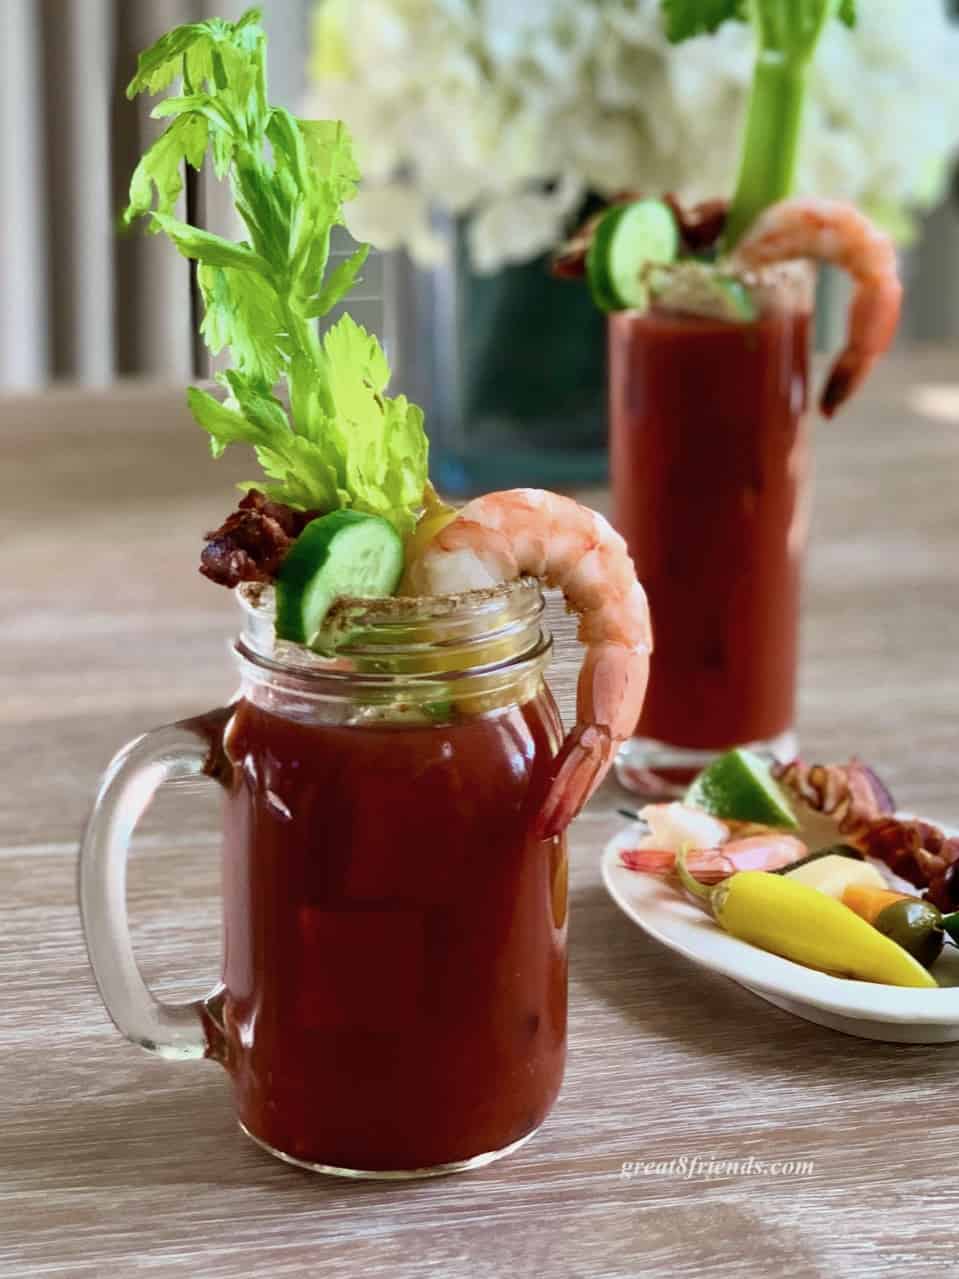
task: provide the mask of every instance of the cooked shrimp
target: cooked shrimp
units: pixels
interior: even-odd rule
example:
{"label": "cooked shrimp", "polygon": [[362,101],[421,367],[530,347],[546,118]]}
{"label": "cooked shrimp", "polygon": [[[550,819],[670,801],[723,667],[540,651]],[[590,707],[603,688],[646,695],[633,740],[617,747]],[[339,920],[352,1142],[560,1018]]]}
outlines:
{"label": "cooked shrimp", "polygon": [[828,417],[859,387],[877,358],[886,350],[895,335],[903,290],[898,277],[895,251],[892,241],[852,204],[808,198],[785,200],[766,208],[734,250],[734,263],[750,270],[781,261],[806,258],[833,263],[849,273],[855,283],[846,345],[833,365],[820,400],[821,411]]}
{"label": "cooked shrimp", "polygon": [[419,593],[445,594],[484,588],[528,574],[563,590],[568,608],[580,617],[578,636],[587,649],[577,688],[577,721],[554,762],[550,788],[537,819],[536,830],[544,839],[560,832],[576,816],[605,777],[619,745],[633,733],[645,697],[652,640],[648,606],[624,542],[602,516],[570,499],[544,490],[518,489],[489,494],[471,501],[431,541],[410,569],[410,582]]}
{"label": "cooked shrimp", "polygon": [[728,824],[701,810],[676,802],[645,805],[638,814],[639,818],[647,824],[650,832],[637,843],[636,847],[664,850],[678,851],[682,849],[713,849],[730,839],[730,828]]}
{"label": "cooked shrimp", "polygon": [[[772,871],[791,864],[806,855],[807,846],[796,837],[785,834],[771,833],[730,840],[713,849],[696,849],[687,854],[686,865],[696,878],[707,884],[715,884],[738,871],[751,870]],[[670,876],[676,869],[677,850],[647,847],[645,842],[638,847],[621,851],[620,860],[623,866],[634,871],[661,876]]]}

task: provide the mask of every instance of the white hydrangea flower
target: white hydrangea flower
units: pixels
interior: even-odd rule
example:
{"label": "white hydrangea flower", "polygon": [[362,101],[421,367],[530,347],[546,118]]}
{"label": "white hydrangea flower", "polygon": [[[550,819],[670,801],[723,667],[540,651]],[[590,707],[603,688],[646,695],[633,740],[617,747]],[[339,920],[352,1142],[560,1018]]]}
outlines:
{"label": "white hydrangea flower", "polygon": [[[731,190],[753,58],[751,33],[744,24],[726,23],[717,34],[670,47],[663,35],[658,0],[318,0],[311,112],[343,118],[354,132],[367,184],[350,217],[352,230],[384,248],[404,244],[425,264],[439,260],[442,244],[430,227],[431,208],[466,216],[471,259],[484,272],[527,260],[556,244],[587,190],[608,196],[625,189],[674,190],[687,199],[707,198]],[[937,200],[959,132],[959,28],[949,25],[941,1],[867,0],[853,32],[834,22],[825,36],[812,74],[799,176],[800,190],[856,200],[898,234],[908,236],[911,213]]]}

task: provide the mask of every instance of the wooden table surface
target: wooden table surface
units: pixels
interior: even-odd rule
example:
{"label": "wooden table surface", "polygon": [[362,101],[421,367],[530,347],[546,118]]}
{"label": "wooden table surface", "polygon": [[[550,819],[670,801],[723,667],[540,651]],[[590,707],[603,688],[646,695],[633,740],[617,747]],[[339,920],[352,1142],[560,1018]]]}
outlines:
{"label": "wooden table surface", "polygon": [[[828,1275],[954,1272],[959,1201],[949,1099],[959,1048],[906,1047],[859,1041],[795,1020],[648,941],[609,901],[598,878],[599,849],[618,826],[613,807],[624,798],[610,783],[573,831],[570,1060],[562,1097],[543,1131],[515,1157],[468,1176],[401,1186],[336,1182],[290,1169],[258,1151],[233,1125],[227,1080],[214,1065],[153,1060],[119,1039],[99,1003],[86,962],[75,901],[75,843],[95,781],[115,748],[144,728],[221,703],[234,684],[225,648],[234,622],[232,600],[194,573],[199,532],[218,521],[244,464],[211,461],[176,392],[132,387],[101,396],[54,393],[39,400],[0,400],[3,650],[0,666],[4,795],[0,813],[0,1276],[193,1275],[213,1279],[314,1275],[451,1276]],[[952,354],[930,350],[889,361],[845,418],[818,432],[818,494],[806,602],[800,726],[807,752],[824,759],[861,751],[883,771],[902,805],[944,819],[959,817],[957,778],[959,394]],[[208,988],[218,969],[218,856],[214,797],[201,793],[161,800],[138,842],[129,880],[137,946],[147,975],[166,995],[192,996]],[[811,1175],[623,1178],[623,1161],[748,1158],[813,1161]],[[577,658],[564,621],[555,672],[566,710]]]}

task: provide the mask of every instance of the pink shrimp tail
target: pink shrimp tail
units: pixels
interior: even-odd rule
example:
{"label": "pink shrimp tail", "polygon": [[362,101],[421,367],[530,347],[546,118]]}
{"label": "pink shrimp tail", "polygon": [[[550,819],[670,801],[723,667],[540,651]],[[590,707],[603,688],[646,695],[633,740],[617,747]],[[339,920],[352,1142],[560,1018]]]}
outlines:
{"label": "pink shrimp tail", "polygon": [[783,834],[779,835],[758,835],[732,841],[723,846],[722,855],[731,862],[737,871],[754,870],[772,871],[791,864],[805,856],[808,851],[806,844],[800,839],[794,836]]}
{"label": "pink shrimp tail", "polygon": [[[667,879],[676,871],[676,854],[670,850],[652,849],[628,849],[620,852],[620,862],[626,869]],[[735,869],[731,861],[715,850],[690,852],[687,856],[687,868],[700,882],[711,885],[717,883],[733,874]]]}
{"label": "pink shrimp tail", "polygon": [[[804,856],[807,851],[806,845],[795,836],[766,834],[730,841],[719,849],[693,850],[687,855],[687,869],[703,883],[714,884],[739,871],[752,870],[773,871],[792,864]],[[638,848],[623,850],[620,854],[620,861],[625,868],[643,873],[668,877],[675,871],[676,854],[669,850]]]}
{"label": "pink shrimp tail", "polygon": [[[858,389],[881,354],[887,350],[896,333],[901,306],[902,288],[899,278],[886,276],[871,280],[868,287],[859,286],[852,305],[849,332],[858,336],[840,354],[831,369],[820,398],[820,410],[825,417],[831,418],[839,407]],[[877,296],[882,298],[881,304],[877,304]]]}
{"label": "pink shrimp tail", "polygon": [[554,762],[550,788],[534,828],[539,838],[549,838],[562,832],[579,813],[604,780],[615,758],[619,745],[633,732],[643,705],[649,672],[649,651],[644,641],[639,648],[629,649],[619,643],[597,644],[588,648],[577,686],[577,723],[567,737]]}
{"label": "pink shrimp tail", "polygon": [[616,753],[617,744],[611,738],[607,729],[595,724],[578,724],[569,734],[554,762],[552,779],[548,793],[534,823],[534,836],[541,839],[548,839],[562,833],[583,808],[605,777]]}
{"label": "pink shrimp tail", "polygon": [[781,201],[764,210],[735,249],[734,259],[749,270],[757,270],[775,263],[804,258],[832,263],[851,275],[855,287],[849,319],[846,346],[832,368],[820,400],[821,412],[829,418],[860,384],[892,340],[898,323],[902,292],[898,276],[895,248],[891,240],[854,206],[841,202],[800,197]]}

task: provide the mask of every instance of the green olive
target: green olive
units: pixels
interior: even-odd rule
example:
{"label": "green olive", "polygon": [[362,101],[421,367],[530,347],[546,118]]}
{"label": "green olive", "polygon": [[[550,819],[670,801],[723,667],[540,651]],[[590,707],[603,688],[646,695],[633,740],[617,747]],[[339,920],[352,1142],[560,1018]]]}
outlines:
{"label": "green olive", "polygon": [[896,942],[928,969],[941,954],[944,942],[944,932],[941,926],[942,918],[937,908],[930,903],[919,900],[902,900],[893,903],[880,912],[875,921],[876,929]]}

